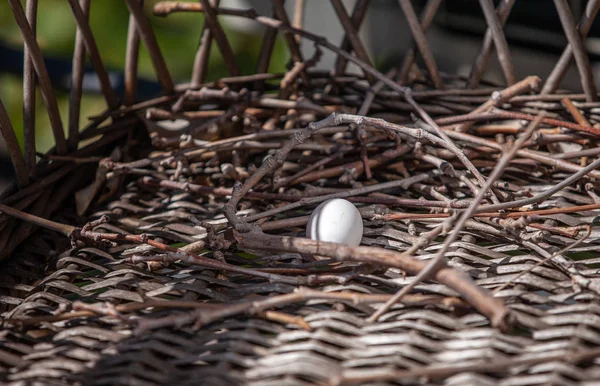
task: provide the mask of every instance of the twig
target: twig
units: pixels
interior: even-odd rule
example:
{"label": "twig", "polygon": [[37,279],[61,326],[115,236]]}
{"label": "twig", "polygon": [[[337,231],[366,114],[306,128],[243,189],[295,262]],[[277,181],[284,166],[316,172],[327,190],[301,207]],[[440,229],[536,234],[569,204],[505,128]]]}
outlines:
{"label": "twig", "polygon": [[[251,301],[229,305],[215,305],[207,310],[203,307],[186,314],[176,314],[161,318],[143,318],[138,321],[138,332],[146,331],[173,325],[180,326],[195,322],[195,327],[198,328],[222,319],[242,314],[262,316],[269,309],[282,307],[297,303],[301,303],[313,300],[343,301],[355,305],[377,303],[385,300],[389,296],[376,294],[366,294],[350,292],[326,292],[300,287],[294,293],[272,296],[262,300]],[[465,306],[459,299],[442,297],[435,295],[415,295],[407,300],[407,304],[414,305],[437,304],[449,307]],[[293,320],[293,322],[303,328],[310,329],[304,320],[300,322]],[[290,322],[287,318],[276,317],[279,321]]]}
{"label": "twig", "polygon": [[29,214],[0,203],[0,211],[12,217],[22,220],[26,222],[46,228],[57,232],[63,235],[68,237],[72,237],[76,229],[76,227],[51,221],[31,214]]}
{"label": "twig", "polygon": [[324,158],[291,176],[284,178],[280,179],[274,186],[274,191],[293,182],[299,178],[339,158],[343,157],[344,152],[340,150],[332,155]]}
{"label": "twig", "polygon": [[[181,248],[175,248],[152,239],[146,234],[137,235],[95,232],[90,229],[94,227],[109,221],[108,217],[104,216],[87,224],[82,229],[55,222],[30,214],[0,204],[0,211],[6,214],[32,224],[56,231],[68,237],[74,242],[81,239],[85,239],[103,243],[112,243],[120,241],[126,241],[141,244],[147,244],[161,251],[168,252],[166,256],[151,257],[147,259],[130,258],[131,262],[150,261],[172,262],[181,260],[187,263],[223,271],[232,272],[263,278],[272,282],[277,282],[295,285],[307,285],[320,283],[324,280],[317,275],[312,275],[306,278],[285,276],[237,266],[200,256]],[[324,281],[331,280],[331,276],[327,276]]]}
{"label": "twig", "polygon": [[[325,48],[354,63],[358,66],[367,74],[371,75],[402,95],[420,117],[431,126],[448,147],[476,178],[481,186],[485,183],[485,179],[478,170],[454,143],[450,137],[442,130],[430,116],[414,99],[411,95],[412,91],[410,88],[401,86],[378,71],[367,63],[343,50],[329,42],[325,38],[303,30],[291,27],[284,12],[278,12],[279,18],[284,17],[283,21],[263,16],[258,15],[255,10],[251,9],[245,11],[235,12],[236,16],[240,16],[252,19],[268,27],[280,29],[284,32],[295,34],[308,39]],[[288,40],[291,49],[295,46],[295,39]],[[281,8],[280,0],[275,0],[276,7]],[[226,209],[231,211],[231,207]],[[493,196],[496,201],[498,200]]]}
{"label": "twig", "polygon": [[165,93],[169,94],[173,92],[174,88],[173,80],[164,60],[151,26],[149,21],[145,14],[141,5],[137,0],[125,0],[126,3],[131,15],[134,17],[139,34],[150,55],[159,81]]}
{"label": "twig", "polygon": [[[426,5],[423,10],[419,21],[421,30],[425,33],[428,29],[437,13],[441,0],[428,0]],[[416,53],[414,42],[411,42],[411,47],[405,51],[405,56],[398,75],[398,79],[401,84],[406,84],[408,81],[408,76],[414,64]],[[412,93],[415,98],[417,93]],[[359,115],[365,115],[364,113]]]}
{"label": "twig", "polygon": [[571,115],[576,122],[580,125],[586,127],[590,127],[592,126],[579,110],[573,103],[569,98],[564,98],[561,102],[562,104],[565,108]]}
{"label": "twig", "polygon": [[424,31],[419,21],[410,0],[400,0],[400,5],[406,17],[415,43],[421,55],[436,89],[445,89],[440,75],[432,52],[427,42]]}
{"label": "twig", "polygon": [[573,54],[579,73],[583,90],[585,91],[587,101],[597,101],[597,90],[594,82],[594,78],[588,56],[585,49],[580,35],[576,27],[573,15],[566,0],[553,0],[557,11],[565,34],[571,47],[573,47]]}
{"label": "twig", "polygon": [[[526,210],[514,212],[486,212],[484,211],[488,206],[481,207],[477,210],[482,210],[482,212],[473,214],[473,217],[488,217],[511,218],[518,218],[524,216],[549,216],[558,214],[575,213],[585,211],[600,209],[600,203],[594,203],[596,204],[579,205],[549,209],[535,210]],[[450,216],[448,213],[391,213],[384,215],[378,215],[374,216],[374,220],[391,220],[412,219],[414,220],[423,219],[446,218]],[[549,197],[545,192],[535,197],[542,196]],[[536,200],[530,203],[534,203],[540,200]],[[519,201],[513,201],[514,204]],[[509,205],[513,203],[505,203]],[[514,205],[515,207],[521,205]]]}
{"label": "twig", "polygon": [[[329,178],[341,176],[343,174],[348,170],[354,170],[357,176],[365,171],[365,161],[361,160],[357,161],[321,170],[311,172],[297,178],[293,181],[290,182],[290,185],[295,185],[303,183],[312,182],[324,178]],[[408,145],[400,145],[394,149],[388,150],[367,160],[366,163],[371,170],[391,161],[409,152],[412,148]]]}
{"label": "twig", "polygon": [[29,174],[27,169],[25,160],[20,150],[19,144],[16,136],[10,121],[10,119],[2,101],[0,101],[0,134],[5,143],[9,153],[19,186],[23,187],[27,185],[29,181]]}
{"label": "twig", "polygon": [[[23,125],[24,161],[28,174],[30,178],[35,178],[36,174],[36,147],[35,138],[36,134],[35,130],[36,126],[36,97],[35,92],[37,83],[34,66],[26,44],[24,50],[23,77]],[[27,0],[26,5],[26,15],[32,31],[33,35],[36,36],[37,30],[37,18],[38,0]],[[11,152],[11,147],[16,145],[10,142],[14,140],[4,138],[10,154],[14,157]],[[19,183],[23,184],[23,177],[20,170],[16,170]],[[13,164],[16,169],[21,167],[18,162],[13,160]],[[76,84],[72,84],[72,90],[76,88]],[[76,68],[74,65],[73,70],[75,76]],[[1,115],[4,113],[0,112],[0,119],[4,119]],[[77,55],[74,52],[74,60]],[[5,122],[0,125],[4,126]],[[5,109],[1,106],[0,109]]]}
{"label": "twig", "polygon": [[[358,28],[347,13],[344,6],[340,0],[331,0],[331,3],[345,32],[345,39],[348,39],[355,54],[359,58],[370,66],[372,66],[372,63],[367,51],[358,35]],[[366,78],[372,85],[375,81],[372,75],[366,72]]]}
{"label": "twig", "polygon": [[312,331],[312,327],[308,324],[302,316],[294,316],[290,314],[285,313],[276,311],[265,311],[261,312],[257,312],[255,316],[268,320],[280,323],[286,324],[290,324],[295,325],[303,329],[308,331]]}
{"label": "twig", "polygon": [[[551,73],[548,77],[540,93],[544,95],[552,93],[557,89],[562,79],[568,70],[573,59],[573,46],[569,43],[563,52],[560,58],[556,63]],[[582,39],[586,39],[590,30],[593,25],[597,14],[600,9],[600,1],[596,0],[589,0],[578,27],[578,31],[582,38]]]}
{"label": "twig", "polygon": [[[489,100],[484,103],[471,112],[472,115],[489,112],[494,107],[496,107],[516,96],[536,89],[540,86],[541,80],[538,76],[529,76],[522,80],[501,91],[494,91]],[[472,123],[464,123],[455,127],[455,130],[461,132],[466,132],[472,125]],[[488,0],[480,0],[486,4]]]}
{"label": "twig", "polygon": [[592,230],[591,226],[587,225],[586,228],[587,228],[586,232],[583,237],[582,237],[573,243],[564,248],[548,257],[541,260],[539,262],[525,270],[520,272],[514,277],[494,290],[493,293],[495,294],[507,287],[511,284],[515,283],[517,279],[531,272],[536,268],[550,261],[555,257],[561,255],[570,250],[576,247],[585,241],[591,234]]}
{"label": "twig", "polygon": [[[493,48],[492,29],[488,26],[483,41],[481,50],[472,67],[466,86],[468,88],[473,89],[477,87],[486,70]],[[504,26],[514,4],[515,0],[502,0],[498,6],[496,12],[501,26]]]}
{"label": "twig", "polygon": [[[357,190],[350,190],[342,192],[350,202],[369,204],[394,205],[395,206],[445,208],[465,209],[469,204],[469,200],[455,201],[433,201],[418,199],[408,199],[392,197],[360,197],[352,196]],[[213,194],[219,196],[230,196],[232,193],[232,188],[212,187],[188,183],[165,180],[161,180],[147,176],[142,178],[142,183],[151,186],[158,186],[169,189],[173,189],[192,192],[202,194]],[[313,197],[314,195],[309,193],[305,194],[296,194],[276,193],[258,192],[250,191],[244,196],[249,199],[264,200],[272,200],[296,202],[308,197]],[[379,189],[381,190],[390,188],[395,186],[388,182],[389,185],[378,185],[375,190]],[[398,184],[401,188],[403,184],[407,187],[413,184],[414,180],[408,180],[403,183]],[[421,179],[420,174],[415,180]]]}
{"label": "twig", "polygon": [[426,174],[420,174],[408,178],[369,186],[321,196],[313,197],[306,197],[296,202],[285,205],[260,213],[255,214],[244,218],[245,221],[250,222],[255,221],[261,218],[272,216],[276,214],[295,209],[308,205],[315,204],[334,198],[343,198],[361,195],[393,188],[398,188],[406,189],[414,183],[423,181],[428,179],[431,177]]}
{"label": "twig", "polygon": [[502,25],[495,11],[491,0],[480,0],[479,2],[494,43],[498,55],[498,59],[502,68],[505,77],[508,84],[512,85],[516,83],[516,79],[514,66],[505,36],[502,29]]}
{"label": "twig", "polygon": [[219,22],[215,13],[208,0],[200,0],[205,16],[205,22],[211,31],[224,60],[224,62],[232,76],[236,76],[240,75],[240,71],[235,59],[235,55],[223,30]]}
{"label": "twig", "polygon": [[[357,0],[352,12],[351,19],[353,26],[358,30],[363,22],[365,17],[371,0]],[[347,62],[346,58],[338,54],[334,68],[334,74],[338,75],[344,73],[346,68]],[[346,32],[342,41],[340,45],[340,49],[344,51],[350,51],[351,47],[351,42]]]}
{"label": "twig", "polygon": [[[234,231],[234,235],[240,246],[247,249],[309,254],[332,257],[339,261],[352,261],[379,264],[400,269],[408,274],[415,275],[427,267],[427,262],[421,261],[392,250],[373,247],[367,247],[361,246],[353,248],[340,244],[293,237],[267,235],[255,227],[251,227],[251,231],[243,233]],[[466,301],[490,320],[492,326],[504,331],[508,326],[506,319],[508,312],[502,301],[492,297],[483,289],[474,284],[470,277],[462,272],[449,267],[444,267],[434,272],[435,280],[457,291]]]}
{"label": "twig", "polygon": [[452,243],[458,239],[460,233],[466,222],[475,212],[486,192],[501,175],[524,141],[527,140],[540,123],[543,117],[543,113],[530,125],[524,133],[500,159],[488,179],[486,183],[472,201],[470,205],[461,215],[453,229],[452,233],[446,239],[441,249],[429,264],[408,284],[404,287],[389,301],[369,318],[369,322],[375,322],[393,305],[395,301],[399,301],[402,297],[408,293],[418,284],[432,275],[437,271],[446,266],[445,255]]}
{"label": "twig", "polygon": [[[561,170],[573,172],[579,172],[585,169],[584,168],[576,164],[564,161],[553,157],[542,152],[534,151],[527,149],[520,149],[517,153],[519,156],[537,161],[543,164],[549,165]],[[502,145],[494,141],[465,133],[458,132],[453,130],[447,130],[447,134],[458,140],[463,141],[468,144],[473,144],[497,150],[502,150]],[[592,169],[587,169],[586,174],[590,174],[591,177],[600,178],[600,172]],[[425,127],[426,127],[424,122],[419,125]]]}
{"label": "twig", "polygon": [[26,46],[35,70],[42,95],[48,113],[56,147],[58,154],[64,154],[67,150],[67,145],[64,133],[62,121],[60,116],[56,97],[52,88],[49,75],[39,46],[33,31],[27,19],[19,0],[8,0],[17,23],[20,29]]}
{"label": "twig", "polygon": [[347,114],[333,114],[321,121],[311,123],[303,130],[297,133],[272,157],[267,157],[260,167],[251,177],[247,179],[243,185],[237,184],[233,189],[230,201],[224,206],[222,210],[228,220],[234,227],[237,231],[249,231],[250,228],[246,222],[238,218],[235,214],[237,205],[243,196],[252,188],[267,174],[272,172],[284,162],[288,154],[293,148],[307,139],[314,133],[326,127],[344,124],[369,125],[387,132],[393,132],[403,136],[419,140],[426,139],[435,144],[445,147],[460,159],[466,158],[462,152],[452,142],[448,142],[421,129],[415,129],[389,123],[381,119],[363,117]]}

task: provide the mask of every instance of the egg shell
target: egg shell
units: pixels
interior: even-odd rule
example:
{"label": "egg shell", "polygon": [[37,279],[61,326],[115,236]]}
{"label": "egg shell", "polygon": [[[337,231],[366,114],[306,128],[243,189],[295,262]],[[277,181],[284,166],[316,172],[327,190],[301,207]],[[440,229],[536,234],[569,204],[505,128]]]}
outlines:
{"label": "egg shell", "polygon": [[354,247],[360,245],[363,233],[363,224],[361,215],[357,208],[349,201],[342,199],[332,199],[322,203],[312,212],[307,225],[306,236],[314,240],[339,243]]}

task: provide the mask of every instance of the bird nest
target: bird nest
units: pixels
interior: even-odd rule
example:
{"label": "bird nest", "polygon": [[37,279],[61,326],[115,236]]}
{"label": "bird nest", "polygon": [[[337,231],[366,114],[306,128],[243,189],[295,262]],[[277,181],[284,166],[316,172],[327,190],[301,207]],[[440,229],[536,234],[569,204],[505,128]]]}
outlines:
{"label": "bird nest", "polygon": [[[513,2],[503,2],[495,13],[490,1],[480,1],[490,29],[469,80],[439,72],[423,35],[440,2],[430,1],[420,22],[408,0],[401,3],[416,42],[400,68],[384,75],[373,68],[356,33],[369,1],[359,1],[351,16],[338,1],[331,1],[347,34],[341,48],[289,22],[281,1],[273,1],[275,17],[262,16],[251,10],[212,8],[207,0],[196,3],[158,2],[153,11],[160,16],[179,11],[205,12],[206,23],[191,84],[174,86],[139,2],[127,0],[131,15],[124,104],[120,106],[109,84],[86,19],[86,7],[69,0],[79,27],[74,68],[81,68],[86,50],[99,76],[109,108],[80,133],[77,127],[66,139],[59,121],[51,119],[57,146],[37,163],[30,136],[23,154],[12,151],[19,187],[3,194],[0,285],[0,381],[10,384],[188,384],[309,385],[382,384],[509,385],[587,384],[600,376],[600,287],[598,231],[594,229],[600,203],[598,192],[600,137],[597,95],[581,39],[599,7],[593,0],[577,31],[565,1],[555,2],[570,44],[546,83],[533,75],[517,82],[501,27]],[[346,198],[358,207],[364,222],[364,236],[359,247],[309,240],[303,234],[311,210],[329,198]],[[267,27],[257,75],[240,76],[217,15],[246,17]],[[35,88],[35,71],[51,117],[57,113],[37,43],[26,17],[35,13],[35,2],[24,12],[18,0],[10,1],[28,48],[25,84]],[[150,52],[166,96],[135,104],[135,65],[140,39]],[[278,33],[284,34],[293,62],[285,74],[266,74],[273,43]],[[207,53],[213,39],[234,76],[209,83],[204,82]],[[509,86],[480,81],[495,45]],[[585,94],[556,91],[562,76],[574,57]],[[333,73],[312,69],[326,48],[339,56]],[[297,37],[315,42],[315,56],[301,57]],[[11,146],[10,124],[0,108],[4,140]],[[360,73],[345,73],[347,62],[357,64]],[[81,84],[81,72],[74,71],[74,88]],[[413,62],[420,54],[425,70]]]}

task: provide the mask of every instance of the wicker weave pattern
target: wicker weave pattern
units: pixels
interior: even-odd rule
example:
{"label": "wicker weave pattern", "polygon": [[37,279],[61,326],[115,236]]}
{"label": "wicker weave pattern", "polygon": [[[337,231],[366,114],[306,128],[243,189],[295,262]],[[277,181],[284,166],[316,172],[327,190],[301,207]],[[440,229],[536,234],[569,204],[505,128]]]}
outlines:
{"label": "wicker weave pattern", "polygon": [[[327,293],[357,295],[352,299],[311,299],[260,312],[239,313],[194,326],[195,319],[161,326],[151,325],[162,318],[188,315],[190,303],[208,313],[220,306],[256,302],[297,291],[299,286],[183,263],[131,262],[132,256],[160,257],[161,250],[123,241],[104,249],[97,245],[70,247],[66,237],[32,226],[1,215],[0,260],[10,256],[0,269],[0,381],[11,385],[40,384],[156,385],[160,384],[269,385],[347,384],[534,385],[592,385],[600,377],[599,236],[593,225],[600,200],[595,180],[600,174],[595,170],[536,205],[542,212],[514,221],[499,214],[470,219],[446,256],[451,266],[467,273],[479,286],[493,291],[506,284],[496,295],[510,309],[510,329],[503,333],[448,286],[427,279],[375,323],[366,320],[392,294],[415,279],[394,268],[351,262],[333,266],[310,287]],[[27,22],[35,13],[36,1],[29,0],[25,11],[18,0],[9,0],[27,45],[24,103],[30,114],[35,72],[49,112],[57,146],[49,155],[81,158],[114,156],[100,163],[99,182],[111,172],[120,194],[100,203],[99,193],[82,210],[90,220],[108,214],[112,219],[95,230],[121,234],[146,234],[169,245],[207,239],[207,256],[239,267],[309,276],[312,256],[241,251],[208,233],[204,221],[225,224],[221,210],[228,201],[226,195],[201,189],[229,187],[255,172],[263,159],[309,123],[325,117],[332,111],[374,115],[409,125],[410,97],[441,126],[468,130],[474,137],[452,137],[486,176],[523,127],[520,120],[532,121],[541,111],[548,114],[541,129],[510,164],[492,194],[506,201],[540,194],[585,167],[598,152],[598,102],[592,74],[582,43],[600,6],[600,2],[592,0],[578,30],[565,0],[554,1],[570,45],[539,93],[530,93],[538,81],[532,77],[518,83],[501,26],[515,2],[503,1],[495,13],[490,0],[480,1],[489,29],[469,80],[439,73],[424,34],[441,1],[429,0],[419,21],[409,0],[400,2],[416,43],[392,79],[415,90],[385,89],[356,33],[371,2],[359,0],[350,13],[339,0],[331,0],[346,34],[341,50],[312,33],[292,28],[281,0],[273,0],[273,18],[260,16],[253,11],[211,7],[209,0],[191,3],[161,2],[153,9],[158,16],[178,11],[205,12],[206,24],[189,85],[174,85],[140,1],[125,0],[131,14],[127,54],[125,99],[120,107],[108,80],[86,19],[90,0],[68,0],[79,27],[74,59],[72,118],[66,138],[35,37]],[[376,212],[384,206],[401,218],[366,216],[363,244],[404,252],[442,221],[443,208],[474,197],[478,182],[446,147],[405,137],[399,145],[388,134],[370,130],[366,146],[359,130],[333,126],[299,145],[274,177],[268,176],[240,204],[241,214],[255,215],[283,204],[292,195],[315,196],[395,179],[428,172],[428,178],[402,189],[354,197],[364,208]],[[73,193],[92,183],[96,164],[78,164],[56,157],[34,164],[33,127],[26,124],[26,153],[12,152],[20,187],[2,197],[3,204],[65,224],[82,222],[71,207]],[[241,77],[231,48],[218,22],[218,14],[245,17],[267,26],[256,75]],[[284,34],[293,62],[284,76],[266,74],[276,35],[289,30],[341,55],[332,74],[308,71],[318,56],[303,59],[293,34]],[[81,132],[72,123],[78,120],[84,53],[89,53],[110,109]],[[135,105],[137,52],[141,43],[149,50],[165,97]],[[151,145],[135,130],[143,124],[153,132],[158,122],[180,117],[201,122],[199,128],[171,137],[154,132]],[[210,42],[221,52],[232,77],[204,84]],[[296,236],[302,234],[302,223],[279,223],[307,213],[304,208],[265,218],[277,235]],[[494,46],[510,88],[488,84],[478,89]],[[583,94],[555,93],[573,57],[582,79]],[[190,137],[214,127],[220,128],[218,145],[194,144]],[[419,260],[431,260],[445,242],[437,236],[414,255]],[[9,147],[16,139],[0,102],[0,129]],[[249,90],[273,91],[265,80],[280,80],[277,99]],[[233,168],[232,153],[247,150],[246,167]],[[119,308],[159,300],[180,306]],[[344,74],[348,60],[359,64],[364,74]],[[249,137],[228,139],[225,130],[250,132]],[[78,142],[103,134],[96,142],[75,151]],[[322,162],[323,167],[300,177],[295,174]],[[270,186],[294,178],[282,193]],[[419,201],[446,203],[421,209]],[[566,252],[555,254],[578,239],[580,243]],[[559,155],[567,151],[581,152],[570,158]],[[424,70],[412,65],[421,56]],[[460,114],[472,112],[471,119],[461,120]],[[220,110],[207,108],[217,100]],[[128,150],[121,157],[113,149]]]}
{"label": "wicker weave pattern", "polygon": [[[569,355],[575,347],[595,347],[600,340],[597,328],[599,312],[593,291],[575,292],[570,278],[556,266],[544,265],[517,280],[519,284],[499,293],[516,315],[522,334],[503,334],[491,328],[486,318],[468,309],[454,311],[443,304],[396,306],[377,324],[366,323],[362,316],[372,313],[373,306],[349,302],[311,301],[304,305],[287,307],[281,310],[305,317],[312,331],[253,318],[243,317],[213,324],[200,330],[168,328],[136,336],[132,328],[110,317],[96,317],[44,324],[51,329],[38,330],[45,338],[34,338],[18,330],[5,329],[2,334],[3,348],[0,352],[5,370],[15,366],[22,369],[7,376],[15,384],[32,380],[61,384],[81,381],[86,384],[153,384],[194,383],[201,379],[208,384],[309,384],[313,382],[332,382],[342,375],[367,377],[380,375],[395,370],[416,370],[428,366],[452,368],[480,362],[483,357],[492,364],[507,360],[535,359]],[[294,286],[243,280],[239,277],[218,278],[213,271],[176,265],[159,272],[149,272],[144,265],[132,266],[120,263],[118,257],[130,253],[125,245],[112,250],[110,255],[97,249],[66,250],[56,261],[56,271],[46,272],[42,281],[33,286],[12,284],[12,296],[4,296],[1,303],[17,305],[5,316],[13,318],[23,317],[37,310],[44,314],[76,299],[113,303],[136,302],[151,298],[204,299],[225,303],[290,292]],[[431,384],[584,384],[600,376],[600,365],[593,361],[581,367],[553,359],[533,366],[514,365],[488,371],[471,369],[432,379]],[[451,262],[478,278],[478,284],[492,288],[510,279],[539,260],[535,252],[519,247],[520,255],[514,256],[515,246],[502,240],[503,229],[490,226],[492,244],[484,248],[468,241],[460,241]],[[112,210],[123,210],[126,218],[134,213],[145,223],[152,223],[162,216],[151,215],[178,208],[183,212],[198,207],[197,201],[184,193],[165,206],[160,196],[144,204],[129,202],[126,197],[112,204]],[[331,284],[320,287],[325,291],[347,291],[376,294],[397,288],[406,282],[399,273],[390,270],[383,275],[362,274],[347,284]],[[367,222],[366,243],[397,245],[404,250],[408,245],[400,241],[410,239],[405,227]],[[49,235],[16,257],[19,264],[4,272],[0,282],[9,283],[14,274],[40,266],[41,255],[33,253],[55,243]],[[186,227],[186,233],[176,230],[181,221],[163,220],[147,228],[150,234],[168,234],[174,240],[190,240],[194,228]],[[447,297],[457,294],[438,284],[418,285],[419,292]],[[597,259],[589,259],[578,264],[579,272],[597,281]],[[278,265],[297,264],[299,256],[290,255],[277,257]],[[137,315],[159,317],[171,311],[156,311]],[[600,246],[595,242],[580,249],[595,252]],[[571,224],[586,221],[569,215]],[[575,195],[574,199],[587,201],[586,197]],[[229,255],[227,261],[236,261],[236,255]],[[135,230],[125,226],[123,232]]]}

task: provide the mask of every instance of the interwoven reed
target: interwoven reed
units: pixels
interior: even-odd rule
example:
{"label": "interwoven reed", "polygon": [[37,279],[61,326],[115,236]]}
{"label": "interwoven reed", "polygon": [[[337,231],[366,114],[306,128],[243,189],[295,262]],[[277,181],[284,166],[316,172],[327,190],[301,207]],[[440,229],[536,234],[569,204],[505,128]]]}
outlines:
{"label": "interwoven reed", "polygon": [[[37,1],[28,0],[26,13],[18,0],[9,0],[25,41],[25,155],[21,155],[4,108],[0,108],[0,126],[17,171],[18,186],[2,195],[0,271],[0,382],[13,385],[40,384],[156,385],[161,384],[257,385],[360,384],[527,385],[594,385],[600,377],[600,258],[596,216],[600,207],[597,163],[600,115],[593,75],[582,43],[600,7],[600,2],[591,0],[578,27],[565,0],[554,1],[569,44],[550,76],[517,79],[502,27],[515,1],[502,1],[495,12],[491,0],[479,1],[489,28],[469,79],[439,72],[424,34],[441,2],[429,0],[419,20],[410,1],[400,1],[415,42],[401,66],[384,76],[375,69],[357,34],[371,1],[358,0],[353,10],[346,10],[340,0],[331,1],[346,34],[340,48],[296,24],[300,17],[287,16],[281,0],[273,0],[273,15],[259,15],[252,10],[218,8],[207,0],[187,3],[161,2],[154,7],[155,17],[181,11],[204,12],[206,22],[190,83],[174,85],[140,1],[125,0],[131,14],[125,74],[126,94],[121,102],[112,91],[86,17],[90,0],[68,0],[78,24],[70,115],[78,117],[85,52],[97,71],[109,109],[83,129],[70,124],[65,138],[52,89],[29,20],[35,20]],[[301,240],[307,213],[328,194],[347,196],[360,208],[365,224],[363,250],[313,244]],[[456,225],[445,219],[464,213],[503,155],[513,151],[515,142],[522,145],[513,157],[506,156],[505,171],[483,198],[481,211],[468,220],[444,256],[450,268],[437,269],[376,320],[371,316],[397,291],[415,281],[415,273],[436,256]],[[267,27],[255,75],[241,75],[217,15],[245,17]],[[43,94],[57,145],[36,166],[32,95],[37,83]],[[140,42],[149,50],[165,96],[136,104],[136,62]],[[286,74],[266,74],[277,35],[282,34],[292,55]],[[211,43],[220,51],[232,77],[209,83],[204,81]],[[560,80],[573,61],[581,76],[583,94],[559,90]],[[491,55],[498,55],[507,85],[482,81]],[[320,50],[333,50],[339,57],[332,72],[310,70],[319,59]],[[302,58],[297,39],[312,40],[318,48],[313,58]],[[163,124],[177,117],[194,125],[168,133]],[[361,73],[345,73],[348,62],[356,63]],[[78,142],[94,138],[88,145],[77,147]]]}

